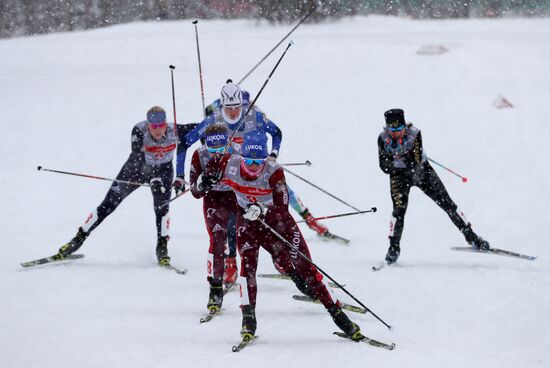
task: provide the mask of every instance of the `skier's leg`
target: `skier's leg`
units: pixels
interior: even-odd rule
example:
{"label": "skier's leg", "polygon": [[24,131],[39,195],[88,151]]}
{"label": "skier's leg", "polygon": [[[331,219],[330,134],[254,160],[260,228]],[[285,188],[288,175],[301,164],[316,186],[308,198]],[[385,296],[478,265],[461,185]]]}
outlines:
{"label": "skier's leg", "polygon": [[306,295],[314,299],[318,299],[325,307],[337,326],[352,339],[357,339],[361,337],[360,327],[351,321],[346,314],[342,311],[340,303],[334,301],[327,287],[323,282],[323,276],[314,265],[298,254],[297,249],[311,260],[311,256],[306,242],[293,219],[284,222],[287,228],[283,230],[278,226],[272,226],[292,245],[292,249],[286,244],[272,234],[266,234],[266,240],[264,248],[271,254],[290,276],[300,291]]}
{"label": "skier's leg", "polygon": [[[90,213],[83,224],[79,228],[74,238],[59,249],[58,254],[63,257],[71,254],[77,251],[92,231],[103,222],[103,220],[109,216],[127,196],[137,189],[140,186],[116,182],[113,182],[104,199],[99,206]],[[134,164],[127,162],[122,168],[116,179],[119,180],[130,181],[137,182],[144,182],[140,175],[135,175],[132,169]]]}
{"label": "skier's leg", "polygon": [[237,278],[238,272],[236,256],[236,215],[235,211],[231,211],[228,216],[227,231],[228,254],[225,260],[225,266],[223,279],[225,283],[235,283]]}
{"label": "skier's leg", "polygon": [[392,216],[390,222],[389,233],[388,237],[390,241],[390,245],[385,259],[388,264],[391,264],[396,262],[400,254],[400,241],[404,226],[404,219],[408,205],[408,201],[411,185],[411,183],[408,178],[391,174],[390,179],[390,189],[393,207]]}
{"label": "skier's leg", "polygon": [[156,218],[157,238],[156,254],[158,262],[163,265],[166,265],[170,263],[170,258],[168,255],[167,246],[169,239],[169,228],[170,224],[169,209],[169,205],[163,205],[169,202],[171,195],[171,185],[173,181],[173,169],[171,163],[159,171],[156,176],[151,178],[150,182],[156,180],[161,180],[164,190],[155,185],[151,186],[151,191],[153,198],[154,209]]}
{"label": "skier's leg", "polygon": [[255,310],[257,291],[256,274],[259,251],[259,244],[255,241],[264,235],[259,225],[239,218],[237,221],[237,225],[240,230],[237,234],[237,247],[241,261],[241,268],[239,277],[239,281],[241,290],[241,308],[243,317],[242,322],[241,336],[250,338],[255,335],[257,323],[256,324]]}
{"label": "skier's leg", "polygon": [[489,248],[489,243],[478,236],[472,229],[471,225],[461,210],[457,206],[448,193],[444,185],[435,171],[430,165],[426,171],[419,185],[420,189],[434,201],[440,208],[444,210],[455,225],[462,233],[468,243],[479,248]]}

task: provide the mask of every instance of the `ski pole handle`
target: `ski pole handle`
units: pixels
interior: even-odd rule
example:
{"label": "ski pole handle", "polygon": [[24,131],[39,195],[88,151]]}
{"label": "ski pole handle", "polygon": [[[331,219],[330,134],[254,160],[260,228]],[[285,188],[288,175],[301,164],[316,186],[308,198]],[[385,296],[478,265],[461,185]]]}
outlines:
{"label": "ski pole handle", "polygon": [[144,183],[134,182],[108,178],[97,176],[85,174],[71,172],[49,169],[41,167],[43,166],[38,166],[37,169],[39,171],[52,172],[54,173],[70,175],[82,177],[93,179],[102,180],[121,183],[129,185],[134,185],[139,186],[150,187],[150,184],[146,183]]}
{"label": "ski pole handle", "polygon": [[310,166],[313,164],[308,160],[304,161],[306,162],[292,163],[288,163],[278,164],[281,166]]}

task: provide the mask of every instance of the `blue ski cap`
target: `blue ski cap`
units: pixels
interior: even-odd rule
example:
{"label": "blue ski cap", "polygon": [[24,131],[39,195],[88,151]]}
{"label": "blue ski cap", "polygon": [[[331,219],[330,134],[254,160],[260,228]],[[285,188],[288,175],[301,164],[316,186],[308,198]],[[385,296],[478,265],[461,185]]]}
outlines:
{"label": "blue ski cap", "polygon": [[166,122],[166,113],[163,108],[159,106],[155,106],[148,110],[147,115],[147,122],[157,124],[161,123]]}
{"label": "blue ski cap", "polygon": [[246,133],[243,138],[242,154],[243,158],[248,159],[265,159],[268,155],[267,140],[267,136],[260,132],[256,131],[252,131]]}
{"label": "blue ski cap", "polygon": [[226,146],[228,141],[228,134],[226,131],[225,133],[219,132],[213,132],[209,134],[206,134],[205,138],[207,147],[217,147]]}

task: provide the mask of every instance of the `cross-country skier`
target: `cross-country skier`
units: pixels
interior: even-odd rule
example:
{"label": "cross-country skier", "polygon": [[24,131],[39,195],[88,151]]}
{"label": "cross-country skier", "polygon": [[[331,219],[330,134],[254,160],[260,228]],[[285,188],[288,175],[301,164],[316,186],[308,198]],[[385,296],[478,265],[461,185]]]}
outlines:
{"label": "cross-country skier", "polygon": [[489,249],[489,243],[477,235],[472,229],[471,225],[462,212],[452,200],[437,174],[429,163],[423,151],[422,139],[420,130],[411,124],[406,124],[403,109],[391,109],[384,113],[386,126],[378,138],[378,144],[379,164],[382,171],[390,176],[390,187],[393,209],[389,235],[390,246],[385,259],[388,264],[392,264],[396,262],[400,254],[400,241],[404,224],[404,219],[408,204],[409,193],[412,186],[417,186],[447,213],[453,223],[463,234],[466,240],[471,246],[482,249]]}
{"label": "cross-country skier", "polygon": [[[236,133],[235,130],[239,127],[239,122],[249,103],[249,93],[241,90],[239,86],[228,80],[221,90],[221,99],[215,101],[205,109],[208,117],[204,120],[182,140],[182,147],[189,147],[203,137],[207,126],[216,123],[225,124],[228,129],[229,136],[235,134],[230,147],[229,153],[239,153],[244,133],[255,129],[272,137],[272,148],[269,156],[273,161],[277,158],[282,139],[282,132],[257,106],[253,107]],[[228,240],[229,254],[225,261],[225,270],[224,283],[235,283],[237,275],[236,253],[234,239],[235,226],[234,217],[229,218],[229,236]],[[288,188],[292,207],[297,210],[306,221],[307,225],[322,236],[330,237],[331,235],[326,227],[317,221],[303,205],[293,191]],[[176,172],[178,177],[183,182],[186,153],[184,149],[181,153],[178,150]]]}
{"label": "cross-country skier", "polygon": [[[239,208],[237,212],[237,246],[241,259],[241,268],[239,280],[241,287],[241,307],[243,316],[241,334],[244,339],[251,339],[255,334],[257,325],[255,311],[257,290],[256,277],[257,266],[260,247],[264,248],[278,265],[289,275],[300,290],[310,297],[321,301],[339,328],[352,339],[356,340],[362,337],[359,326],[351,321],[342,310],[339,302],[334,301],[322,280],[322,276],[317,269],[298,254],[297,249],[311,259],[307,245],[295,221],[288,210],[289,198],[284,172],[275,160],[268,160],[267,138],[262,131],[251,131],[244,134],[242,144],[242,155],[226,155],[219,159],[211,160],[206,170],[197,181],[202,183],[203,190],[208,190],[213,183],[220,182],[230,187],[234,190]],[[264,221],[291,244],[292,249],[265,227],[259,219]]]}
{"label": "cross-country skier", "polygon": [[210,292],[207,307],[211,313],[218,312],[221,308],[223,300],[223,286],[225,245],[228,239],[228,224],[230,217],[235,218],[237,207],[234,194],[231,188],[221,183],[209,186],[206,192],[204,188],[205,183],[201,181],[203,173],[206,169],[209,161],[212,157],[222,154],[229,140],[227,129],[225,125],[220,123],[215,123],[207,127],[205,131],[205,145],[198,148],[193,154],[191,162],[190,175],[191,192],[197,198],[203,198],[203,214],[210,240],[208,252],[209,256],[207,262],[208,279],[210,286]]}
{"label": "cross-country skier", "polygon": [[[166,122],[166,111],[157,105],[147,111],[146,120],[135,125],[132,130],[131,137],[131,152],[116,178],[118,180],[146,184],[150,184],[156,218],[157,237],[156,256],[160,265],[169,265],[171,259],[168,255],[167,246],[169,238],[169,206],[159,207],[170,199],[173,176],[173,168],[172,161],[177,144],[177,140],[173,125]],[[103,202],[89,214],[85,221],[78,229],[76,236],[70,241],[59,249],[58,256],[62,258],[73,253],[78,250],[89,235],[106,217],[110,215],[127,196],[140,187],[139,186],[115,181],[111,186]]]}

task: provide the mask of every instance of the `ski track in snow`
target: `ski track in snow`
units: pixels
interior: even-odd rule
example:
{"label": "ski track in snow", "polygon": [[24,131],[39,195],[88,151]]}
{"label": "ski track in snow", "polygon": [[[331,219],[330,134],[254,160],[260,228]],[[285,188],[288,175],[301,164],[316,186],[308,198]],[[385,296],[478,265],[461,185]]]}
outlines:
{"label": "ski track in snow", "polygon": [[[156,266],[154,218],[150,193],[144,189],[136,191],[91,236],[81,250],[87,257],[71,264],[22,270],[19,262],[50,255],[71,238],[88,213],[103,199],[109,183],[36,171],[36,166],[114,177],[130,152],[130,131],[151,105],[162,104],[171,116],[170,64],[175,64],[178,123],[195,122],[202,116],[193,24],[189,21],[136,23],[89,31],[0,40],[1,127],[6,137],[0,146],[2,222],[0,328],[0,367],[201,367],[258,363],[263,367],[345,367],[361,365],[373,367],[550,367],[550,281],[548,240],[544,230],[549,222],[547,121],[550,114],[550,19],[422,21],[380,17],[357,17],[326,24],[302,25],[292,37],[295,42],[257,103],[284,132],[280,162],[312,161],[313,167],[294,169],[300,174],[359,208],[378,207],[377,213],[324,221],[334,233],[352,239],[350,246],[319,241],[307,227],[303,230],[315,261],[394,328],[390,332],[370,315],[349,314],[369,337],[398,344],[393,352],[352,343],[331,335],[336,328],[322,306],[291,300],[296,288],[288,281],[258,279],[258,340],[237,355],[230,350],[238,341],[241,321],[238,292],[229,292],[224,302],[224,314],[208,325],[200,325],[208,294],[205,271],[207,243],[200,202],[187,195],[172,204],[172,239],[169,247],[174,265],[190,269],[185,277]],[[427,154],[471,179],[466,183],[436,167],[451,196],[473,224],[476,231],[497,247],[540,257],[534,262],[496,256],[453,252],[448,248],[466,243],[442,211],[416,188],[411,193],[398,266],[370,272],[385,256],[391,207],[388,179],[378,168],[376,139],[384,124],[383,111],[402,106],[408,119],[421,129]],[[206,99],[211,102],[228,76],[238,81],[291,27],[245,21],[202,21],[199,25]],[[350,209],[290,176],[288,181],[315,216],[346,212]],[[255,95],[282,51],[284,44],[242,84]],[[416,55],[421,46],[442,44],[450,51],[437,57]],[[498,110],[490,104],[499,94],[508,98],[515,108]],[[258,273],[274,273],[270,258],[262,251]],[[343,301],[353,302],[340,291],[334,290]]]}

